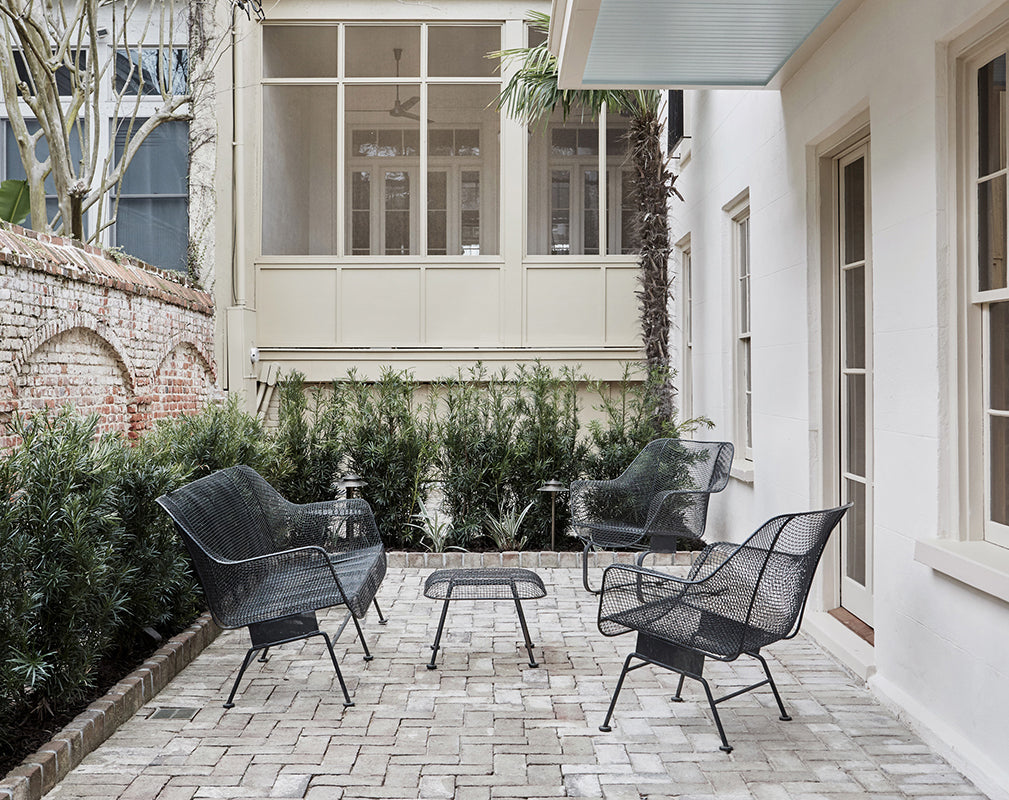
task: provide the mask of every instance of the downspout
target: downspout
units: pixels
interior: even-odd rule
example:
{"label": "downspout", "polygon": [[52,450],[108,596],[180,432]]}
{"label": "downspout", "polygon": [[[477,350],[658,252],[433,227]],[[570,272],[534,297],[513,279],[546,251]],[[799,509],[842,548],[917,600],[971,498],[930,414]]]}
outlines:
{"label": "downspout", "polygon": [[242,268],[244,252],[240,252],[243,248],[237,206],[240,197],[243,180],[240,168],[239,155],[241,144],[239,140],[239,116],[243,111],[239,96],[238,63],[237,54],[236,7],[234,3],[231,9],[231,26],[232,94],[232,249],[232,305],[244,306],[246,301],[244,272]]}

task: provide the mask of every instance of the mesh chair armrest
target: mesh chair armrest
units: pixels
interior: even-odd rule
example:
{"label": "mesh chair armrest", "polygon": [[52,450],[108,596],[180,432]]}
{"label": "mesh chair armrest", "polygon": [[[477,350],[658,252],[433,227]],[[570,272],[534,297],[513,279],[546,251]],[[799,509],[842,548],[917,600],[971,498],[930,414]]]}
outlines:
{"label": "mesh chair armrest", "polygon": [[[217,576],[217,592],[222,586],[260,588],[253,592],[256,598],[255,607],[249,607],[247,600],[234,607],[235,618],[219,620],[224,627],[240,627],[253,622],[295,614],[331,605],[335,589],[345,604],[347,596],[325,550],[321,547],[307,546],[262,555],[238,561],[220,561],[215,559]],[[260,591],[261,587],[269,585],[269,592]]]}
{"label": "mesh chair armrest", "polygon": [[648,629],[654,621],[660,619],[669,612],[673,605],[681,601],[687,589],[693,585],[691,581],[648,568],[615,563],[604,570],[598,609],[597,625],[601,633],[608,636],[614,636],[636,630]]}

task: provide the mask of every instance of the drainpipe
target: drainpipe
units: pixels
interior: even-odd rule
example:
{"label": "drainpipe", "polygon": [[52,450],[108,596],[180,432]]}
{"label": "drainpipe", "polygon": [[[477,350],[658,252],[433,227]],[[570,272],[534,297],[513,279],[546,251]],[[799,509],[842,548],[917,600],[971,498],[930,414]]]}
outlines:
{"label": "drainpipe", "polygon": [[231,302],[227,314],[226,372],[229,392],[241,393],[246,411],[255,412],[257,401],[258,364],[249,358],[250,350],[254,347],[255,313],[248,307],[246,263],[247,257],[244,218],[247,195],[244,168],[244,152],[246,148],[242,131],[244,116],[244,88],[246,84],[242,59],[237,55],[241,40],[237,32],[237,4],[231,8],[232,117],[232,188],[231,207],[232,219]]}

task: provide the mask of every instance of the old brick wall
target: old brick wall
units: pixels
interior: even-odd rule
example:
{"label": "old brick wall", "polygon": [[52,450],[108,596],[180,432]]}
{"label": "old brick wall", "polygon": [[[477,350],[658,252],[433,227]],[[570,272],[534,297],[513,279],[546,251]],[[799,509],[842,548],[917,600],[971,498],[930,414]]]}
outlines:
{"label": "old brick wall", "polygon": [[[126,258],[115,262],[97,248],[11,226],[0,227],[0,425],[15,411],[57,407],[70,403],[84,413],[99,413],[101,429],[135,437],[158,418],[198,410],[208,399],[220,397],[213,355],[213,305],[211,295],[180,282],[174,275]],[[0,431],[0,448],[10,445],[5,428]]]}

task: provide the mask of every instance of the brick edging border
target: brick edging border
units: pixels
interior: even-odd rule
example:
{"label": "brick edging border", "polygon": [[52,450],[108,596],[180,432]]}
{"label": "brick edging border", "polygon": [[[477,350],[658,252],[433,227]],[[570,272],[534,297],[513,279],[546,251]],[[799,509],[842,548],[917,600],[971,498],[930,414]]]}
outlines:
{"label": "brick edging border", "polygon": [[[391,551],[387,554],[389,567],[448,568],[515,567],[530,568],[580,568],[582,563],[582,551],[521,551],[487,552],[452,551],[443,553]],[[601,568],[613,563],[633,563],[638,555],[636,551],[597,551],[590,556],[592,568]],[[667,567],[671,565],[670,554],[651,554],[645,565],[651,567]],[[684,551],[676,554],[675,565],[689,565],[692,561],[693,553]]]}
{"label": "brick edging border", "polygon": [[0,783],[0,800],[38,800],[102,743],[122,724],[154,696],[217,637],[221,630],[208,613],[202,615],[188,628],[170,639],[135,670],[115,685],[101,698],[93,702],[38,751],[24,760],[21,765],[10,771]]}

